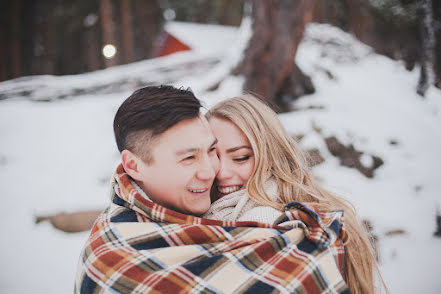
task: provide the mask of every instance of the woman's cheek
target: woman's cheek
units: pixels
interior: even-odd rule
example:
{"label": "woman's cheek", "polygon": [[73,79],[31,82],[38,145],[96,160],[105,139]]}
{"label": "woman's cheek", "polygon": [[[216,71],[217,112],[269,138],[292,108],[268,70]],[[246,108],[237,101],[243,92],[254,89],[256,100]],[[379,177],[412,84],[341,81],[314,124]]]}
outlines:
{"label": "woman's cheek", "polygon": [[254,165],[253,163],[249,162],[248,162],[244,164],[243,165],[240,170],[241,176],[241,178],[245,181],[249,181],[247,180],[251,177]]}

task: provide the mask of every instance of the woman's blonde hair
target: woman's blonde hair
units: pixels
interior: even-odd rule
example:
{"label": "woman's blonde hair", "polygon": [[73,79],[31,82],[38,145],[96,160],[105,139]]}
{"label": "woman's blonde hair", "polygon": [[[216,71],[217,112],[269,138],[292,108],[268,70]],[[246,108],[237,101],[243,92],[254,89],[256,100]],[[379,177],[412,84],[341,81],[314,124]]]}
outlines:
{"label": "woman's blonde hair", "polygon": [[[210,109],[206,115],[207,119],[214,117],[231,121],[246,135],[254,152],[255,164],[253,172],[247,183],[247,190],[250,197],[259,204],[282,210],[285,205],[293,200],[307,204],[312,204],[319,209],[328,210],[343,210],[345,221],[344,227],[348,238],[345,243],[344,278],[352,293],[374,293],[374,273],[376,274],[387,292],[387,289],[381,277],[376,261],[374,251],[366,230],[358,218],[355,210],[351,203],[327,191],[314,179],[310,173],[306,157],[295,141],[285,130],[274,111],[264,103],[249,94],[222,101]],[[264,183],[272,176],[278,184],[279,198],[277,203],[271,201],[264,189]]]}

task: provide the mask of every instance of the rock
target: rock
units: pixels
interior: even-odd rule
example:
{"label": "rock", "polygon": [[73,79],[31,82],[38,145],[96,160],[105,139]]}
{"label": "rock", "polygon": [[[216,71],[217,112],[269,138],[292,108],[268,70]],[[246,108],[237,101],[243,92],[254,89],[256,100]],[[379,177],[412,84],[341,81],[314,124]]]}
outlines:
{"label": "rock", "polygon": [[438,211],[436,217],[436,229],[434,233],[434,236],[437,237],[441,237],[441,215]]}
{"label": "rock", "polygon": [[100,210],[92,210],[88,211],[82,211],[71,213],[58,213],[54,215],[44,216],[36,216],[35,223],[37,224],[43,221],[48,221],[57,229],[62,231],[71,233],[78,232],[87,231],[91,229],[94,222],[101,212]]}
{"label": "rock", "polygon": [[356,169],[366,177],[371,178],[374,176],[374,171],[379,167],[385,163],[380,157],[373,155],[368,155],[372,157],[372,161],[371,166],[364,166],[361,162],[361,157],[364,153],[355,149],[355,147],[351,144],[346,146],[339,142],[335,136],[325,138],[325,142],[330,153],[334,156],[340,158],[340,165]]}
{"label": "rock", "polygon": [[405,230],[401,229],[394,229],[396,230],[391,230],[386,232],[385,235],[386,236],[391,237],[389,236],[402,235],[408,233]]}
{"label": "rock", "polygon": [[308,162],[311,168],[312,167],[318,165],[325,161],[319,150],[314,148],[315,149],[310,149],[306,151],[307,155]]}
{"label": "rock", "polygon": [[303,134],[293,134],[291,137],[297,142],[299,142],[303,139],[305,135]]}
{"label": "rock", "polygon": [[390,145],[398,145],[399,144],[397,140],[393,139],[392,138],[389,142]]}

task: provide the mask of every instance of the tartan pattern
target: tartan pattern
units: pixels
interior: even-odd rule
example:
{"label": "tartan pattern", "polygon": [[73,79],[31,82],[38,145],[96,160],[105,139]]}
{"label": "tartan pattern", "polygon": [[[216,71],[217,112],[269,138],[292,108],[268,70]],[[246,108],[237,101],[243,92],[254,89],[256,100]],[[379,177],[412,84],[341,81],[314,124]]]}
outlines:
{"label": "tartan pattern", "polygon": [[111,205],[96,220],[80,257],[75,284],[75,293],[252,293],[350,293],[341,275],[344,251],[342,239],[342,211],[323,213],[297,202],[288,204],[284,215],[273,225],[254,222],[236,222],[211,220],[183,214],[165,208],[146,199],[136,192],[121,164],[114,175],[112,184],[113,192]]}

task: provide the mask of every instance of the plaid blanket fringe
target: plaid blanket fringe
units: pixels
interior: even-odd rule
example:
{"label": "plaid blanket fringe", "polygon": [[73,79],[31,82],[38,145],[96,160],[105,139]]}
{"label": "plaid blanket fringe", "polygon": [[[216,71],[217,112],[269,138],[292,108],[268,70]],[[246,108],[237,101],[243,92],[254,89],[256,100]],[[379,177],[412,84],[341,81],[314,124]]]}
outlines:
{"label": "plaid blanket fringe", "polygon": [[235,222],[211,220],[183,214],[165,208],[142,197],[131,184],[128,176],[120,164],[113,178],[113,188],[112,203],[100,216],[95,223],[80,257],[75,285],[75,293],[257,293],[350,293],[341,275],[344,251],[343,243],[341,239],[343,215],[341,211],[323,213],[297,202],[288,204],[284,215],[273,225],[254,222]]}

